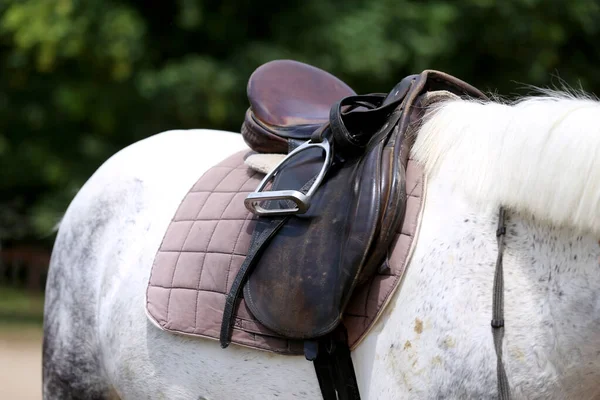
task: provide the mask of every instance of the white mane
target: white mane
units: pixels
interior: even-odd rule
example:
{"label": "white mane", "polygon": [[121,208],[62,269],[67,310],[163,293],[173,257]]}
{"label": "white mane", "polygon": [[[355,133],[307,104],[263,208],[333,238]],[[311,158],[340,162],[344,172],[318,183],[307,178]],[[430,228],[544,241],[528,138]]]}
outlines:
{"label": "white mane", "polygon": [[412,151],[414,157],[424,165],[427,175],[437,174],[456,189],[462,190],[467,197],[482,207],[503,205],[513,210],[530,214],[556,225],[568,225],[581,230],[600,234],[600,103],[588,96],[567,92],[546,91],[539,97],[528,97],[511,104],[494,101],[486,102],[455,99],[441,102],[434,106],[425,118]]}

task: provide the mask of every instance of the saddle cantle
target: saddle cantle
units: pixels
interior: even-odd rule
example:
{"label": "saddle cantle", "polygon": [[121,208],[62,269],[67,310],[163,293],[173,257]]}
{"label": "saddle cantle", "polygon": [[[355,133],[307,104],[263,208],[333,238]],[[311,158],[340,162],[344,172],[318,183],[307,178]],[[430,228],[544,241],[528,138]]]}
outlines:
{"label": "saddle cantle", "polygon": [[331,74],[316,67],[292,60],[278,60],[263,64],[253,72],[249,79],[247,87],[247,95],[250,105],[246,113],[242,129],[242,135],[249,147],[258,152],[275,153],[287,153],[290,143],[298,144],[308,140],[314,131],[328,121],[331,105],[345,97],[357,94],[347,84]]}
{"label": "saddle cantle", "polygon": [[[485,97],[480,91],[465,82],[439,71],[427,70],[419,74],[406,77],[387,94],[349,95],[333,102],[327,120],[321,124],[318,118],[299,118],[303,123],[297,127],[292,125],[297,120],[283,115],[270,115],[271,120],[279,123],[260,125],[267,134],[258,149],[294,149],[296,144],[284,146],[286,139],[311,139],[296,149],[261,183],[260,189],[271,183],[270,191],[251,195],[246,201],[247,206],[259,216],[254,232],[250,249],[228,295],[221,333],[222,347],[228,346],[235,305],[242,292],[249,309],[262,324],[285,337],[297,339],[315,339],[332,332],[340,323],[343,312],[355,288],[372,276],[377,269],[385,265],[386,252],[404,215],[406,194],[405,170],[413,138],[408,133],[409,126],[420,118],[422,111],[418,104],[421,95],[430,91],[445,90],[460,96]],[[292,68],[310,68],[286,61],[274,61],[258,69],[252,76],[279,78]],[[251,129],[247,118],[242,131],[248,142],[258,143],[258,132]],[[318,98],[323,89],[318,85],[304,87],[303,99]],[[249,93],[261,93],[261,80],[250,79]],[[294,99],[297,93],[284,93],[286,86],[282,84],[276,99]],[[257,100],[251,98],[248,115],[268,115],[259,110],[253,111]],[[343,95],[343,90],[333,92],[327,100],[331,101]],[[292,108],[285,106],[278,109],[288,113]],[[248,132],[253,132],[248,141]]]}

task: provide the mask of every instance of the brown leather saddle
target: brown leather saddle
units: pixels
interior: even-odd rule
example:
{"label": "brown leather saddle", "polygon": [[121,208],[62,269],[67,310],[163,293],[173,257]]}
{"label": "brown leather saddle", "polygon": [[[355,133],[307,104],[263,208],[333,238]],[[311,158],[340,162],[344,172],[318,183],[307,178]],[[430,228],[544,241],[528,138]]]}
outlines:
{"label": "brown leather saddle", "polygon": [[305,340],[305,357],[314,362],[324,398],[359,399],[349,352],[344,345],[344,330],[340,323],[343,312],[355,288],[368,280],[380,268],[385,268],[387,252],[404,215],[406,198],[405,169],[414,138],[412,126],[422,118],[424,110],[420,105],[421,95],[430,91],[445,90],[457,95],[484,98],[483,93],[465,82],[442,72],[430,70],[404,78],[387,94],[358,95],[341,80],[315,67],[289,60],[278,60],[262,65],[251,76],[248,85],[249,107],[242,129],[244,139],[254,151],[288,153],[287,157],[265,178],[255,192],[246,199],[246,207],[258,217],[248,254],[227,298],[221,333],[221,346],[227,348],[237,301],[242,294],[250,310],[263,325],[286,337]]}
{"label": "brown leather saddle", "polygon": [[243,138],[254,151],[268,153],[287,153],[291,142],[293,147],[310,139],[313,132],[328,122],[331,106],[345,97],[357,94],[341,80],[327,72],[310,65],[290,60],[278,60],[261,65],[250,77],[247,87],[247,93],[250,103],[242,128]]}

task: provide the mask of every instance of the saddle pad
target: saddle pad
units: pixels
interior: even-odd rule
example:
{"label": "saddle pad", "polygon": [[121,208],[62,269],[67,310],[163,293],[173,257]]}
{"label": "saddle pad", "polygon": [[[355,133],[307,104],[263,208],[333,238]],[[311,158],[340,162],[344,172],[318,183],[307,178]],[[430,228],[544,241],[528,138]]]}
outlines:
{"label": "saddle pad", "polygon": [[[244,207],[244,198],[257,187],[264,175],[251,169],[243,161],[250,152],[241,151],[231,156],[210,169],[196,182],[182,201],[165,234],[153,264],[146,295],[146,312],[150,320],[161,329],[175,333],[218,340],[226,296],[248,250],[256,217]],[[390,249],[388,264],[366,283],[356,288],[344,315],[343,322],[348,331],[349,344],[352,350],[370,330],[398,287],[414,247],[423,201],[423,171],[415,161],[409,159],[406,174],[407,202],[405,220]],[[289,355],[303,355],[303,341],[284,338],[263,326],[254,318],[242,298],[237,312],[231,342],[243,346]]]}

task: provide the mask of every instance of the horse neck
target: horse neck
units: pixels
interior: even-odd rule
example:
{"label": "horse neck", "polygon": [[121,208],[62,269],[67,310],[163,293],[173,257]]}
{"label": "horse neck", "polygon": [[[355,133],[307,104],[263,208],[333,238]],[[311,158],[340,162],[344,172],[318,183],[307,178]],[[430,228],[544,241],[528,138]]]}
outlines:
{"label": "horse neck", "polygon": [[[553,227],[544,221],[507,209],[505,247],[503,255],[504,278],[505,316],[506,325],[504,341],[507,372],[514,384],[530,385],[531,378],[544,376],[546,387],[571,396],[590,393],[596,390],[596,380],[600,374],[600,358],[596,355],[600,348],[600,250],[597,236],[580,233],[568,227]],[[474,331],[485,325],[477,335],[485,339],[478,345],[489,353],[491,349],[491,332],[490,327],[493,278],[498,249],[496,231],[498,220],[498,208],[476,206],[440,179],[432,178],[427,185],[427,197],[422,229],[417,246],[415,263],[432,269],[429,276],[454,284],[454,292],[465,294],[450,300],[458,310],[467,309],[474,311],[468,318],[478,322],[469,330]],[[432,259],[424,261],[423,255],[430,258],[435,251],[440,265],[432,265]]]}
{"label": "horse neck", "polygon": [[[584,333],[592,326],[600,329],[600,296],[600,247],[596,236],[579,232],[569,227],[553,227],[531,216],[511,212],[508,218],[505,256],[506,280],[507,290],[514,289],[518,297],[512,300],[513,305],[506,313],[515,318],[523,318],[535,321],[560,335],[569,336],[570,340],[580,339],[584,345],[587,340]],[[525,315],[522,308],[530,315]],[[521,303],[527,307],[520,307]]]}
{"label": "horse neck", "polygon": [[[592,306],[596,307],[596,293],[600,293],[600,237],[568,226],[553,226],[545,220],[524,212],[516,211],[509,208],[506,212],[505,248],[503,252],[506,290],[528,291],[522,295],[535,297],[556,309],[567,311],[566,307],[573,307],[568,311],[577,314],[586,306],[588,318]],[[486,287],[491,284],[498,251],[496,233],[500,210],[493,205],[473,204],[469,195],[446,182],[444,176],[428,177],[424,224],[424,230],[430,229],[428,242],[424,246],[431,246],[430,240],[445,243],[451,252],[459,256],[464,264],[478,269],[478,273],[492,274],[486,280]],[[462,269],[458,265],[456,271]]]}
{"label": "horse neck", "polygon": [[[580,233],[570,228],[551,227],[546,222],[537,220],[533,217],[512,212],[508,220],[505,265],[507,344],[508,348],[529,349],[521,354],[528,354],[543,370],[550,371],[560,383],[560,387],[566,398],[590,398],[591,393],[597,394],[597,381],[600,370],[600,360],[598,356],[600,349],[600,277],[600,248],[597,238],[592,235]],[[513,370],[525,372],[518,362],[512,362]]]}

